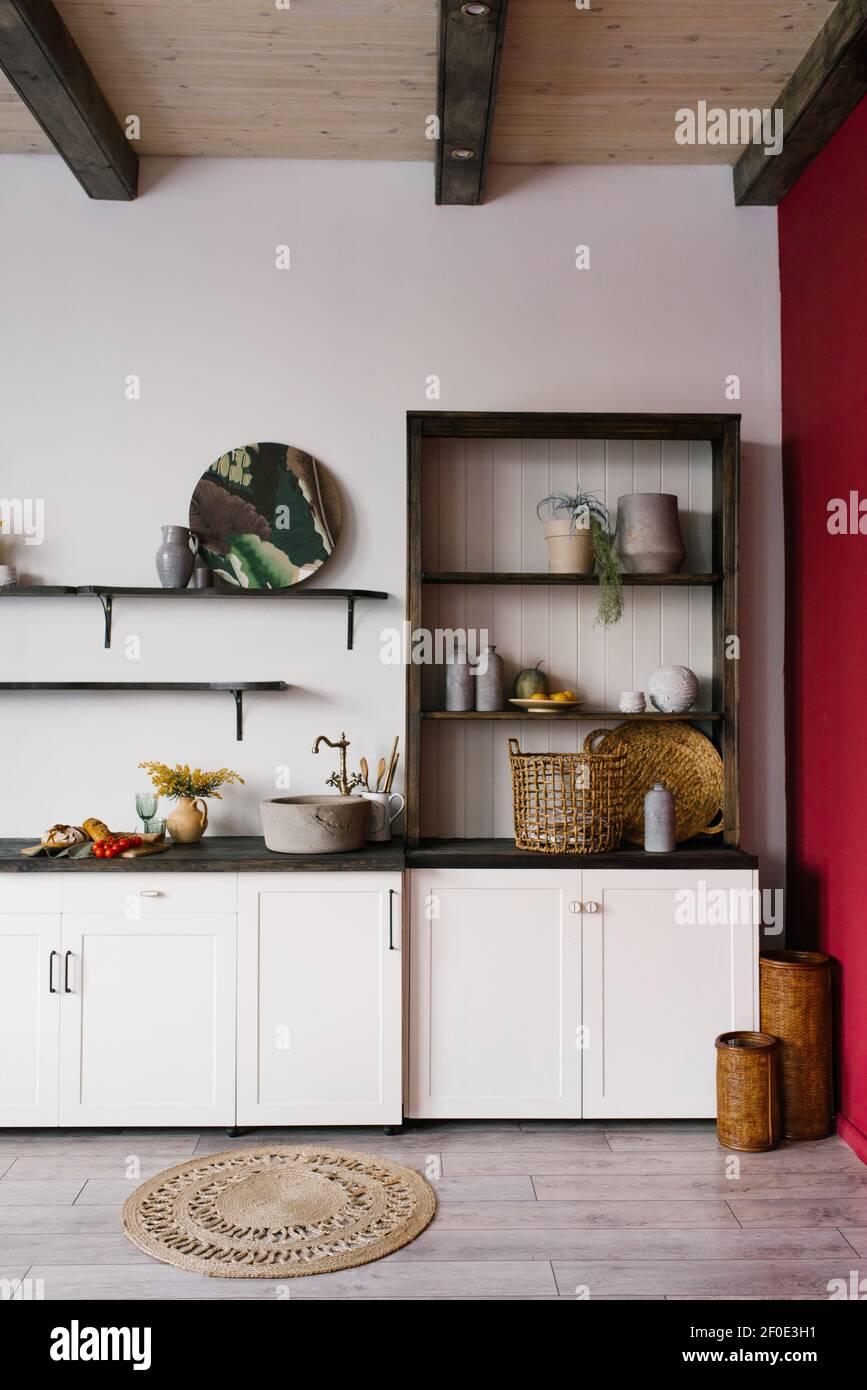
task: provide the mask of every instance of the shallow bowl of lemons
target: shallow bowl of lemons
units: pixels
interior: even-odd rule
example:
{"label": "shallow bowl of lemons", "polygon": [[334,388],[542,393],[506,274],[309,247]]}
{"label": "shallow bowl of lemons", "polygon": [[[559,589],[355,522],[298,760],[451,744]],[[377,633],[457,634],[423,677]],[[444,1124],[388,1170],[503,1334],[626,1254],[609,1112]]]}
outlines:
{"label": "shallow bowl of lemons", "polygon": [[525,710],[530,713],[549,714],[565,713],[578,708],[583,703],[571,689],[557,691],[547,695],[539,693],[527,699],[511,698],[510,703]]}

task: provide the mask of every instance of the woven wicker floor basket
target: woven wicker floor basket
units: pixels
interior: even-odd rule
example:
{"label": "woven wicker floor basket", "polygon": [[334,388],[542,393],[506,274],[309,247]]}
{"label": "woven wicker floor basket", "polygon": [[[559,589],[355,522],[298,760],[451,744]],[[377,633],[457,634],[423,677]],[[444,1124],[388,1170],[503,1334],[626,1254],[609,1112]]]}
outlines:
{"label": "woven wicker floor basket", "polygon": [[775,951],[760,954],[760,1027],[780,1040],[784,1132],[787,1137],[802,1140],[822,1138],[831,1133],[833,1116],[831,962],[828,956],[817,952]]}
{"label": "woven wicker floor basket", "polygon": [[740,1031],[721,1034],[716,1040],[717,1060],[717,1134],[720,1144],[727,1149],[748,1152],[763,1152],[774,1148],[780,1143],[781,1131],[778,1043],[776,1038],[762,1033]]}
{"label": "woven wicker floor basket", "polygon": [[701,833],[712,834],[723,830],[720,814],[723,800],[723,766],[721,758],[713,743],[697,729],[679,721],[634,720],[623,724],[612,730],[596,729],[584,739],[584,751],[592,751],[597,740],[596,752],[607,752],[616,744],[622,745],[628,754],[624,777],[623,838],[632,843],[644,845],[644,795],[657,782],[661,782],[675,795],[676,839],[678,843]]}
{"label": "woven wicker floor basket", "polygon": [[621,838],[625,751],[615,745],[605,753],[522,753],[517,740],[511,737],[508,741],[512,780],[516,848],[547,854],[593,854],[617,848]]}

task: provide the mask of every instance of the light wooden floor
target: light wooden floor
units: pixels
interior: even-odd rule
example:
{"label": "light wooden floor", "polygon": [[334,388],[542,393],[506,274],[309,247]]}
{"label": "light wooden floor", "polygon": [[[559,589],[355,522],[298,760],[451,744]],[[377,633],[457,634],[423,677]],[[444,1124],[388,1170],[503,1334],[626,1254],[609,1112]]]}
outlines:
{"label": "light wooden floor", "polygon": [[[739,1176],[726,1176],[727,1155],[717,1145],[713,1124],[701,1122],[538,1122],[434,1122],[388,1138],[379,1129],[255,1131],[231,1141],[220,1131],[0,1131],[0,1279],[43,1280],[45,1299],[487,1299],[794,1299],[828,1299],[828,1280],[867,1273],[867,1169],[839,1139],[786,1145],[770,1155],[739,1155]],[[322,1141],[396,1157],[434,1177],[439,1210],[431,1226],[411,1245],[381,1261],[348,1271],[286,1281],[208,1279],[157,1263],[136,1250],[121,1233],[119,1208],[138,1181],[191,1155],[276,1141]],[[138,1176],[126,1178],[130,1156],[138,1160]]]}

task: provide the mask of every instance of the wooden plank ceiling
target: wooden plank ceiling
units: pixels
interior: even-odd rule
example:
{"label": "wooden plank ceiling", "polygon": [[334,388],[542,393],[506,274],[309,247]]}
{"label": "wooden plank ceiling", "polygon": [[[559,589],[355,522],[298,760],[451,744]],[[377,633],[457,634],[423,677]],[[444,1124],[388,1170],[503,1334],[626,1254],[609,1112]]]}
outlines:
{"label": "wooden plank ceiling", "polygon": [[[59,0],[56,5],[118,118],[135,113],[141,120],[140,154],[381,159],[434,159],[434,146],[425,136],[425,120],[436,110],[437,0],[292,0],[289,9],[279,9],[273,0]],[[734,163],[738,148],[675,144],[674,111],[702,100],[721,106],[771,106],[833,8],[833,0],[591,0],[590,11],[577,9],[573,0],[510,0],[491,151],[492,160],[507,163]],[[51,145],[5,79],[0,79],[0,151],[50,151]]]}

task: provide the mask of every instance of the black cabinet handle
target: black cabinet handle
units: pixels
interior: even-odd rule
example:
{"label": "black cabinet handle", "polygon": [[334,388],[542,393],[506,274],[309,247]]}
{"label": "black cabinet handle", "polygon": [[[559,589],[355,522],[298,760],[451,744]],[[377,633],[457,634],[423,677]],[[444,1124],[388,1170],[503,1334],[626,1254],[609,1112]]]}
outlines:
{"label": "black cabinet handle", "polygon": [[70,949],[65,953],[64,966],[64,993],[73,993],[69,985],[69,960],[73,953]]}
{"label": "black cabinet handle", "polygon": [[389,951],[395,950],[393,939],[393,910],[394,890],[388,890],[389,898]]}
{"label": "black cabinet handle", "polygon": [[55,994],[59,992],[54,986],[54,963],[55,957],[59,957],[59,953],[55,950],[51,950],[49,958],[49,992]]}

